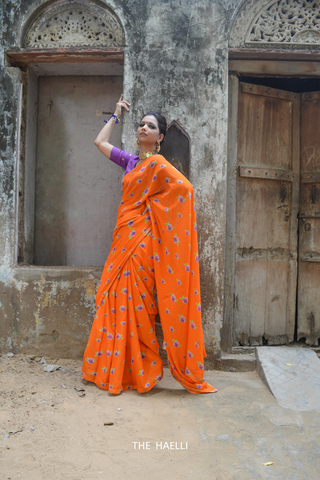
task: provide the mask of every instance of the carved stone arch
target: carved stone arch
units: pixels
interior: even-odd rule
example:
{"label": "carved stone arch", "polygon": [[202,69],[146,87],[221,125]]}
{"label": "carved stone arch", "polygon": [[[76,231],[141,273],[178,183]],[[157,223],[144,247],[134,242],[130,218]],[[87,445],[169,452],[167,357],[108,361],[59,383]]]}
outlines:
{"label": "carved stone arch", "polygon": [[254,0],[247,0],[239,9],[231,30],[229,44],[230,48],[253,47],[270,47],[278,45],[282,48],[300,48],[304,46],[310,47],[311,44],[316,47],[320,47],[320,6],[318,0],[262,0],[258,1]]}
{"label": "carved stone arch", "polygon": [[97,48],[101,47],[106,48],[124,46],[125,42],[124,32],[120,21],[113,11],[99,2],[83,0],[76,0],[68,1],[67,0],[52,3],[51,5],[41,9],[31,21],[24,33],[22,41],[22,48],[41,49],[73,48],[86,47]]}

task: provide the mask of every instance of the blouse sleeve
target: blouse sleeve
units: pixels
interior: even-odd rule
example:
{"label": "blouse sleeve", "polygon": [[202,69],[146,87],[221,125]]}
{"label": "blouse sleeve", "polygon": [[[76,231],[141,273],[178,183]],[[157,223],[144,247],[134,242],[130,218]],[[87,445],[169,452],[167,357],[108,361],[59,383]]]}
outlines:
{"label": "blouse sleeve", "polygon": [[111,152],[110,159],[112,161],[123,168],[124,169],[126,169],[127,166],[130,158],[130,154],[119,149],[120,148],[114,147],[113,147]]}

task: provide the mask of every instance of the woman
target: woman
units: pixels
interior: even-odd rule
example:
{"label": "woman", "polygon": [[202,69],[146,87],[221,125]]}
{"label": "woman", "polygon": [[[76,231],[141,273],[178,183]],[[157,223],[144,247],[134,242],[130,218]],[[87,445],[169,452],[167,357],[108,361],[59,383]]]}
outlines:
{"label": "woman", "polygon": [[82,377],[115,394],[119,394],[128,389],[136,389],[141,393],[149,391],[163,377],[163,363],[159,355],[159,346],[155,334],[156,294],[170,370],[174,378],[192,393],[206,393],[217,391],[203,380],[204,367],[203,360],[205,353],[201,321],[200,289],[197,244],[197,230],[193,191],[190,182],[158,153],[166,133],[166,119],[159,114],[152,112],[143,117],[137,132],[137,145],[140,149],[140,155],[131,155],[112,146],[108,141],[114,126],[124,110],[129,111],[130,104],[121,96],[114,113],[94,142],[102,153],[126,170],[122,183],[123,193],[109,256],[106,262],[96,297],[97,310],[84,356]]}

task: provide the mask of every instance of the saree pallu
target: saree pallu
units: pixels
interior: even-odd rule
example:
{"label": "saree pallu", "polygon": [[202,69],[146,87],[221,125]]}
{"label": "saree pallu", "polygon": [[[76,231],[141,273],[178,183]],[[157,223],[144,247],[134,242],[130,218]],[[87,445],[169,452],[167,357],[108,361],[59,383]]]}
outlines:
{"label": "saree pallu", "polygon": [[125,390],[136,389],[141,393],[149,391],[163,377],[163,363],[159,355],[159,345],[155,334],[156,296],[164,338],[164,344],[168,357],[170,370],[173,377],[191,393],[205,393],[217,391],[203,379],[205,352],[201,319],[199,265],[196,218],[193,188],[188,180],[159,154],[146,159],[123,177],[122,185],[123,193],[109,256],[106,262],[96,297],[96,314],[84,356],[82,374],[83,378],[112,393],[119,394]]}

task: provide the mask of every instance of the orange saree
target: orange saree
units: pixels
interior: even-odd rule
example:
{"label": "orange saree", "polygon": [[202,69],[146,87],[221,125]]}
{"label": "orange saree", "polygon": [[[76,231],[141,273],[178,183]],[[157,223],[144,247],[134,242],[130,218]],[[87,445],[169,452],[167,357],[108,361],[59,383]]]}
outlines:
{"label": "orange saree", "polygon": [[139,393],[146,392],[161,380],[163,373],[163,363],[159,355],[159,345],[155,334],[156,296],[164,337],[164,343],[168,357],[171,375],[191,393],[205,393],[217,391],[203,379],[204,369],[203,360],[205,353],[201,320],[200,286],[198,256],[197,229],[193,189],[189,181],[159,154],[148,158],[124,176],[122,184],[123,193],[109,256],[106,262],[96,297],[97,310],[84,356],[82,377],[113,393],[119,394],[128,389],[137,389]]}

